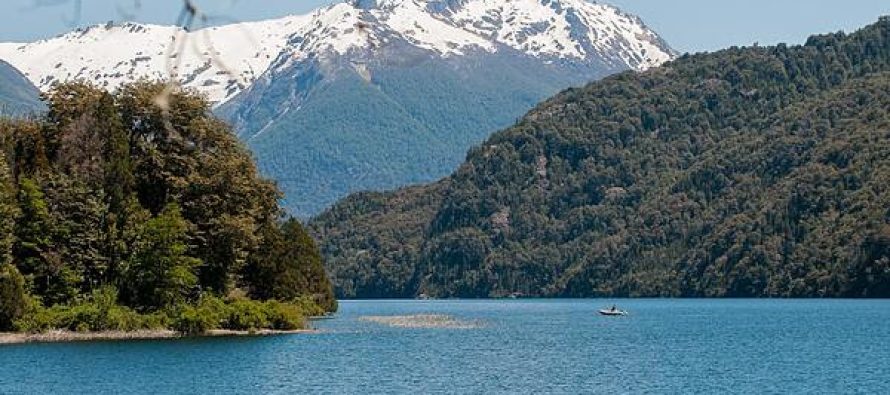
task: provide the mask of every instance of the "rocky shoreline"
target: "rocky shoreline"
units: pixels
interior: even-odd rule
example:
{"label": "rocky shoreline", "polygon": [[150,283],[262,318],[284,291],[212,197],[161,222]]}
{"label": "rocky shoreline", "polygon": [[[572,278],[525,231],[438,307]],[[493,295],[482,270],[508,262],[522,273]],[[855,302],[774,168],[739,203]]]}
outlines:
{"label": "rocky shoreline", "polygon": [[[82,342],[101,341],[146,340],[188,338],[175,331],[169,330],[110,331],[96,332],[78,332],[58,330],[41,333],[0,333],[0,345],[38,343]],[[274,330],[239,331],[227,330],[212,330],[204,334],[194,337],[234,337],[257,336],[270,336],[296,334],[316,333],[318,331],[311,329],[284,331]]]}

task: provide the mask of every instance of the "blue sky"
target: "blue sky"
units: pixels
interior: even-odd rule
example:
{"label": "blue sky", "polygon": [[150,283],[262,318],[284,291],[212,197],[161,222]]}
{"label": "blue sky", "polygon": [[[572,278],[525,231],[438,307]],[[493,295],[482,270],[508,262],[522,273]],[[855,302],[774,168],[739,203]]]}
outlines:
{"label": "blue sky", "polygon": [[[809,34],[844,30],[849,31],[875,21],[881,15],[890,15],[890,0],[746,0],[740,1],[700,0],[606,0],[626,11],[641,16],[646,23],[658,32],[675,48],[682,52],[693,52],[718,49],[734,45],[747,45],[757,42],[764,45],[780,42],[802,43]],[[176,20],[182,0],[1,0],[4,9],[0,13],[0,41],[30,41],[59,34],[80,25],[135,19],[143,22],[171,24]],[[223,23],[230,20],[260,20],[293,13],[304,13],[316,7],[332,4],[336,0],[195,0],[198,5],[205,8],[209,14],[217,16],[216,23]],[[81,3],[81,12],[75,12],[77,3]]]}

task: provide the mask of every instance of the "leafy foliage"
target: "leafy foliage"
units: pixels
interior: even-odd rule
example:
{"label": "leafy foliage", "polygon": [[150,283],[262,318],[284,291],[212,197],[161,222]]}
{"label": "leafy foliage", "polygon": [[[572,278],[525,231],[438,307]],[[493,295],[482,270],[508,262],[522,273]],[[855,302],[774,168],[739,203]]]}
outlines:
{"label": "leafy foliage", "polygon": [[167,306],[180,304],[186,301],[190,293],[194,292],[198,282],[195,270],[202,262],[198,259],[186,255],[188,251],[187,241],[189,224],[182,218],[178,205],[171,203],[160,214],[139,227],[136,245],[132,246],[132,254],[123,271],[125,282],[131,284],[138,284],[138,287],[132,287],[132,295],[129,295],[130,304],[146,308]]}
{"label": "leafy foliage", "polygon": [[12,329],[13,323],[24,315],[27,304],[27,297],[24,278],[15,267],[10,264],[4,263],[0,265],[0,330],[7,330]]}
{"label": "leafy foliage", "polygon": [[[76,330],[127,330],[170,321],[158,319],[156,314],[167,316],[187,306],[214,295],[223,297],[247,290],[275,289],[262,299],[296,300],[303,296],[323,294],[319,300],[329,312],[336,308],[315,244],[296,222],[283,225],[278,200],[280,194],[273,183],[260,177],[248,151],[236,139],[228,126],[210,115],[208,104],[197,96],[159,83],[137,82],[112,94],[83,83],[61,84],[46,98],[49,109],[41,119],[0,121],[0,264],[11,263],[24,277],[25,296],[33,296],[25,317],[19,319],[24,330],[43,330],[54,327]],[[256,275],[263,267],[246,264],[268,244],[265,236],[283,234],[282,243],[294,240],[296,244],[274,262],[282,268],[282,280]]]}
{"label": "leafy foliage", "polygon": [[512,127],[496,134],[469,152],[466,162],[451,176],[436,183],[383,194],[361,194],[350,197],[312,221],[311,228],[324,242],[321,247],[339,295],[347,297],[408,297],[417,295],[478,297],[520,294],[546,296],[888,296],[888,227],[890,217],[890,17],[855,33],[814,36],[803,46],[732,48],[712,54],[689,55],[646,73],[624,73],[578,89],[570,89],[538,106]]}
{"label": "leafy foliage", "polygon": [[63,329],[80,332],[99,331],[130,331],[142,329],[159,329],[164,327],[167,317],[162,313],[147,315],[142,315],[131,309],[118,304],[118,291],[113,287],[104,287],[94,291],[83,300],[70,304],[59,304],[48,308],[36,303],[32,303],[27,314],[15,321],[17,329],[24,332],[42,332],[53,329]]}
{"label": "leafy foliage", "polygon": [[263,240],[257,250],[249,259],[245,277],[248,283],[253,284],[249,291],[252,297],[263,300],[275,299],[282,300],[294,300],[303,296],[309,296],[328,311],[336,310],[336,302],[331,285],[325,273],[319,252],[313,240],[298,221],[292,219],[279,226],[265,226],[260,230]]}
{"label": "leafy foliage", "polygon": [[293,330],[305,327],[305,317],[311,314],[299,304],[281,302],[274,300],[263,302],[248,299],[236,298],[227,301],[211,296],[207,296],[194,306],[185,306],[175,313],[171,327],[184,335],[198,335],[217,329],[249,331],[267,328],[275,330]]}
{"label": "leafy foliage", "polygon": [[202,334],[214,329],[218,329],[223,321],[226,317],[226,307],[224,301],[218,298],[211,296],[207,296],[194,305],[190,305],[182,306],[175,316],[172,323],[171,328],[181,333],[188,335],[197,335]]}
{"label": "leafy foliage", "polygon": [[0,265],[11,263],[12,255],[11,257],[13,242],[14,242],[13,233],[15,229],[15,218],[19,216],[15,189],[13,185],[12,178],[4,153],[0,151]]}

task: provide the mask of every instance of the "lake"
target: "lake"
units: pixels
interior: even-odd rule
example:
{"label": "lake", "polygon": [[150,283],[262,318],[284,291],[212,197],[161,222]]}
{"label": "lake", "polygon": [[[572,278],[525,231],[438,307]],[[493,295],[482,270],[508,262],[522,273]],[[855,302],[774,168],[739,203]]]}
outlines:
{"label": "lake", "polygon": [[[890,300],[640,300],[505,300],[381,301],[342,301],[337,317],[314,322],[320,333],[257,338],[220,338],[150,341],[0,346],[0,393],[281,393],[847,393],[890,393]],[[595,311],[615,303],[631,313],[625,317],[599,317]]]}

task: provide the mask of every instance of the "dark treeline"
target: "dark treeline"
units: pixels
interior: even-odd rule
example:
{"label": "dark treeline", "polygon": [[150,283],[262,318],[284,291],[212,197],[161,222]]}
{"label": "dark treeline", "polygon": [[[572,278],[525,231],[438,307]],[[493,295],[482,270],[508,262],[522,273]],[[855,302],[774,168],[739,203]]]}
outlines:
{"label": "dark treeline", "polygon": [[83,83],[62,84],[46,97],[48,112],[39,118],[0,122],[0,293],[0,330],[41,330],[57,327],[81,330],[130,329],[152,326],[180,326],[192,332],[217,327],[275,327],[274,315],[287,315],[290,323],[276,326],[293,327],[302,315],[334,310],[336,305],[315,244],[297,221],[281,222],[280,193],[274,183],[260,177],[249,152],[234,136],[228,126],[211,115],[207,103],[199,97],[155,83],[142,82],[126,86],[112,94]]}
{"label": "dark treeline", "polygon": [[689,55],[644,73],[625,73],[563,93],[537,107],[515,125],[470,151],[466,161],[453,175],[437,183],[386,193],[363,193],[348,198],[312,222],[338,293],[346,297],[410,297],[415,295],[481,297],[518,293],[533,296],[646,296],[815,297],[823,296],[890,297],[890,18],[851,34],[838,33],[812,37],[802,46],[732,48],[712,54]]}

